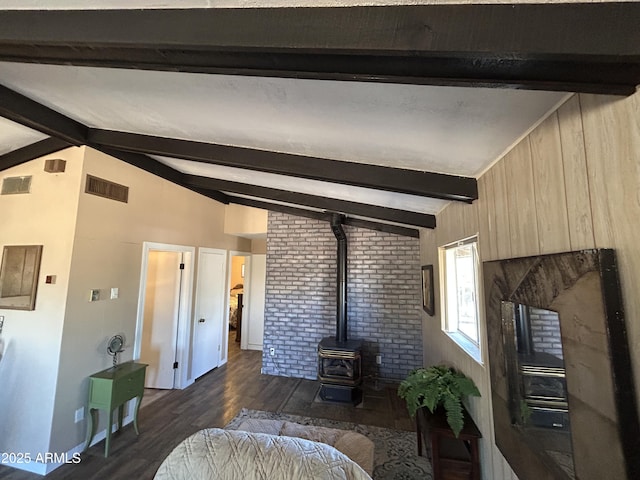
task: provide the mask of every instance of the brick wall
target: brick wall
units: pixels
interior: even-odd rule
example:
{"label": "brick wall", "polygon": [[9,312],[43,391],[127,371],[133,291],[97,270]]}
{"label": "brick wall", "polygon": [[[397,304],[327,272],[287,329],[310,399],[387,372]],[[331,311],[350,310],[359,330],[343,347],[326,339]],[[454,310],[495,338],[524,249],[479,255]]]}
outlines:
{"label": "brick wall", "polygon": [[552,311],[530,307],[529,310],[533,347],[536,352],[545,352],[554,355],[563,360],[563,355],[561,339],[559,317],[557,313]]}
{"label": "brick wall", "polygon": [[[270,212],[268,220],[266,290],[263,363],[262,372],[268,374],[313,379],[317,378],[317,345],[322,337],[335,336],[336,318],[336,258],[337,242],[328,223],[274,212]],[[422,366],[422,342],[419,243],[418,239],[345,226],[348,252],[347,276],[348,280],[347,299],[348,337],[364,339],[363,375],[375,375],[384,379],[402,379],[411,369]],[[382,366],[375,365],[376,354],[382,355]],[[276,354],[269,356],[269,348],[275,348]]]}

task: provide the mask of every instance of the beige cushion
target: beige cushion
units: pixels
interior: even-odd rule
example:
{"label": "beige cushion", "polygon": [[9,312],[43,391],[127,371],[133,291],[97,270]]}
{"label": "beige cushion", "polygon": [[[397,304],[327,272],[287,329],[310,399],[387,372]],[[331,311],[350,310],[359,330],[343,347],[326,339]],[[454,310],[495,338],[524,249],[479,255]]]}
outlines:
{"label": "beige cushion", "polygon": [[298,480],[302,479],[317,480],[371,480],[370,476],[357,464],[335,448],[320,442],[285,436],[277,436],[253,432],[213,429],[206,429],[197,432],[180,443],[165,459],[160,466],[154,478],[156,480],[192,480],[196,479],[219,480],[279,480],[283,479]]}
{"label": "beige cushion", "polygon": [[363,468],[370,476],[373,472],[374,443],[363,435],[356,432],[317,426],[310,426],[279,420],[268,420],[248,419],[241,423],[238,430],[299,438],[322,443],[332,446],[344,454]]}
{"label": "beige cushion", "polygon": [[273,420],[267,420],[249,419],[243,421],[237,429],[242,431],[264,433],[274,435],[280,435],[280,431],[285,421]]}

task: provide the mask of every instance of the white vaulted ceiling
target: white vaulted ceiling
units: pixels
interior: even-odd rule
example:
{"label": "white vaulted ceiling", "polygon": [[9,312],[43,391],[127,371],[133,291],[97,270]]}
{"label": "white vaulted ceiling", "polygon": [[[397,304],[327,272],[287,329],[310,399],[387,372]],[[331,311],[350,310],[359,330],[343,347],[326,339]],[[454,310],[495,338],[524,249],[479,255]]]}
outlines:
{"label": "white vaulted ceiling", "polygon": [[[532,91],[347,82],[148,71],[0,62],[0,83],[5,86],[91,127],[303,155],[307,156],[476,177],[567,96],[563,93]],[[185,173],[257,184],[270,187],[425,213],[437,213],[448,202],[403,194],[367,189],[199,163],[164,157],[159,160]]]}
{"label": "white vaulted ceiling", "polygon": [[[77,1],[7,0],[0,2],[0,112],[7,120],[0,118],[0,170],[22,162],[33,151],[40,152],[67,144],[86,144],[217,200],[229,202],[234,197],[316,211],[336,211],[360,218],[411,226],[432,226],[433,217],[451,201],[472,201],[478,197],[475,180],[571,95],[563,90],[628,94],[635,84],[634,70],[625,67],[638,58],[625,40],[633,34],[634,22],[612,9],[535,7],[520,9],[470,4],[466,1],[364,0],[347,4],[361,8],[312,8],[348,6],[342,1],[250,0],[130,0]],[[549,12],[563,16],[563,26],[578,14],[591,21],[605,16],[623,32],[607,43],[597,40],[612,35],[611,28],[594,26],[591,38],[546,21]],[[432,4],[435,8],[386,6]],[[599,58],[607,71],[597,70]]]}
{"label": "white vaulted ceiling", "polygon": [[0,83],[89,126],[106,129],[237,146],[340,160],[475,177],[567,95],[555,92],[405,85],[147,71],[46,65],[0,63]]}
{"label": "white vaulted ceiling", "polygon": [[0,117],[0,155],[4,154],[36,142],[47,137],[46,135]]}

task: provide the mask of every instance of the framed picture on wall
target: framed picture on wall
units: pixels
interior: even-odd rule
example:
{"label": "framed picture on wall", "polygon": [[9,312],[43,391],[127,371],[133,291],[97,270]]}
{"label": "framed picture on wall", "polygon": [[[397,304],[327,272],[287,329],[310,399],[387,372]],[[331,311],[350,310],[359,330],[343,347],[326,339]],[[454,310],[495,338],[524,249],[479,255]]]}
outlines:
{"label": "framed picture on wall", "polygon": [[17,246],[4,246],[0,268],[0,308],[5,309],[28,310],[34,310],[42,250],[42,245],[21,245]]}
{"label": "framed picture on wall", "polygon": [[433,265],[424,265],[421,270],[422,274],[422,288],[423,308],[425,312],[431,316],[435,315],[434,296],[433,271]]}

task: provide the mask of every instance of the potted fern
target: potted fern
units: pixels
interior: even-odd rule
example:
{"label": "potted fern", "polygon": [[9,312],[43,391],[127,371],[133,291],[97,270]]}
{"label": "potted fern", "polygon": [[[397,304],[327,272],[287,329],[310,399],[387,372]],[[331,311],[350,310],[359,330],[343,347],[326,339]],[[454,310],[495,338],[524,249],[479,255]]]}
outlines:
{"label": "potted fern", "polygon": [[457,438],[464,424],[462,400],[468,396],[481,396],[473,380],[462,373],[448,366],[442,365],[437,365],[429,367],[415,369],[402,381],[398,389],[398,396],[405,400],[411,417],[414,417],[419,408],[426,407],[432,414],[441,405],[445,410],[448,423]]}

